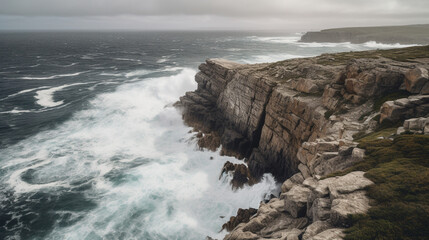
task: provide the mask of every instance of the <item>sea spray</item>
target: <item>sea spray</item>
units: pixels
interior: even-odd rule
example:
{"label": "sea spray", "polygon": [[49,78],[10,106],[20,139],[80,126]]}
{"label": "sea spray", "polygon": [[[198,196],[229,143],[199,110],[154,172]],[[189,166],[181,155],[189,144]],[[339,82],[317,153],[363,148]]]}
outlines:
{"label": "sea spray", "polygon": [[[278,191],[278,187],[271,175],[266,175],[262,182],[256,185],[233,191],[227,180],[218,181],[220,171],[225,161],[239,162],[233,158],[220,156],[218,152],[201,151],[197,150],[190,128],[183,125],[180,114],[172,105],[185,92],[195,89],[194,70],[184,68],[177,75],[149,79],[122,85],[115,92],[102,94],[90,102],[90,108],[77,113],[67,122],[55,129],[39,133],[35,136],[27,139],[3,152],[2,171],[7,172],[2,177],[2,190],[12,192],[19,201],[38,192],[42,192],[54,198],[61,198],[71,192],[80,192],[79,202],[88,204],[91,208],[75,206],[57,209],[53,207],[50,211],[54,213],[51,217],[55,227],[46,239],[57,239],[142,238],[147,239],[202,239],[207,235],[222,237],[225,233],[219,233],[220,227],[226,220],[220,217],[230,217],[240,207],[257,207],[267,192],[274,193]],[[35,213],[42,203],[37,198],[28,207],[27,214]],[[22,227],[29,227],[24,215],[17,215],[16,219],[22,223]],[[36,223],[43,220],[35,218]]]}

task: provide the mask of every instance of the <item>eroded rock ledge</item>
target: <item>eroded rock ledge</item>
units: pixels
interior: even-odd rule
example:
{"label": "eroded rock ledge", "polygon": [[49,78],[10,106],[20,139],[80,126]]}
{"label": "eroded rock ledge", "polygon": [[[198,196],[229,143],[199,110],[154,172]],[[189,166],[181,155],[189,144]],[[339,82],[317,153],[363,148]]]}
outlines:
{"label": "eroded rock ledge", "polygon": [[[240,224],[234,220],[236,226],[226,239],[342,239],[342,228],[347,227],[347,214],[365,213],[370,204],[363,189],[372,182],[363,177],[364,172],[353,172],[345,176],[320,180],[324,176],[347,168],[364,159],[364,150],[358,148],[354,137],[370,132],[387,122],[393,125],[409,118],[429,117],[429,82],[427,72],[429,68],[429,46],[395,50],[332,54],[326,54],[315,58],[297,59],[268,64],[243,65],[220,59],[210,59],[199,67],[200,71],[195,78],[198,84],[197,91],[186,93],[175,106],[182,108],[184,121],[199,130],[200,146],[213,149],[221,145],[223,154],[245,159],[250,172],[245,171],[242,165],[225,166],[230,172],[239,166],[240,174],[247,184],[267,173],[272,173],[279,182],[283,182],[281,196],[261,205],[255,216]],[[406,131],[413,128],[426,133],[427,120],[411,120],[403,127]]]}

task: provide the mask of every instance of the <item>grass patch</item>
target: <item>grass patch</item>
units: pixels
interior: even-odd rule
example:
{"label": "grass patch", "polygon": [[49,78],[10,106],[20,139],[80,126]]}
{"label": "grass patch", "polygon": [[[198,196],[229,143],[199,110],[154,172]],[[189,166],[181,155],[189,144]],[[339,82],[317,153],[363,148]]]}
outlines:
{"label": "grass patch", "polygon": [[357,137],[353,136],[355,141],[357,141],[361,143],[364,143],[376,140],[381,137],[386,138],[396,133],[397,128],[385,128],[387,129],[382,129],[376,132],[374,132],[367,134],[362,135],[359,137]]}
{"label": "grass patch", "polygon": [[392,140],[388,139],[377,139],[377,137],[391,134],[393,129],[386,129],[367,136],[359,140],[359,147],[364,148],[367,154],[365,161],[361,162],[341,173],[340,175],[359,170],[366,171],[365,176],[376,184],[370,186],[367,193],[375,202],[367,214],[351,216],[352,227],[346,230],[346,240],[377,239],[415,239],[420,240],[429,239],[429,198],[429,136],[421,135],[404,135],[398,136]]}

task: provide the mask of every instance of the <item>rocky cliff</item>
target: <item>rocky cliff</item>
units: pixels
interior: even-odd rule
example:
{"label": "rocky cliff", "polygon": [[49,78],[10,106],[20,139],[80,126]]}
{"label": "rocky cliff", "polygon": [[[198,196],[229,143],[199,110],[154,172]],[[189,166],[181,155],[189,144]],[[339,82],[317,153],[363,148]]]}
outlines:
{"label": "rocky cliff", "polygon": [[375,41],[379,43],[393,44],[397,43],[406,44],[429,44],[429,24],[423,24],[421,25],[396,26],[374,27],[361,27],[347,28],[327,29],[316,32],[308,32],[302,36],[301,41],[304,42],[340,42],[363,43],[371,41]]}
{"label": "rocky cliff", "polygon": [[288,60],[269,64],[243,65],[220,59],[210,59],[199,67],[200,71],[195,78],[198,84],[198,89],[183,96],[177,104],[183,111],[184,121],[198,131],[200,146],[215,149],[221,145],[222,153],[244,159],[249,170],[235,169],[234,165],[224,167],[223,172],[239,172],[234,187],[255,182],[265,173],[272,173],[278,181],[283,182],[281,195],[260,207],[255,216],[242,223],[237,223],[226,239],[341,239],[343,235],[341,228],[348,227],[347,218],[349,214],[365,213],[370,206],[364,190],[372,182],[364,177],[364,172],[356,171],[342,177],[322,178],[330,174],[347,168],[364,160],[365,151],[357,147],[356,138],[374,131],[385,125],[395,126],[412,117],[423,117],[413,125],[409,123],[397,131],[405,131],[405,127],[416,126],[422,134],[429,130],[429,121],[425,120],[429,112],[429,85],[427,69],[429,69],[429,47],[416,47],[407,49],[335,54],[328,54],[313,58]]}

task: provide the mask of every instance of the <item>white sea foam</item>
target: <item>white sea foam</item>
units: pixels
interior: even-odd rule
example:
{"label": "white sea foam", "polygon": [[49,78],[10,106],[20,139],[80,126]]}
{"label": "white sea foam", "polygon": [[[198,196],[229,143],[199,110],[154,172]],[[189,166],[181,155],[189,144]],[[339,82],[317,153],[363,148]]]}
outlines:
{"label": "white sea foam", "polygon": [[[174,107],[168,107],[186,92],[197,88],[194,79],[195,71],[190,69],[183,69],[172,76],[155,78],[122,85],[115,92],[101,94],[90,102],[90,107],[75,114],[72,118],[55,129],[41,132],[34,136],[26,139],[14,146],[0,150],[1,159],[0,166],[5,173],[1,177],[0,182],[6,182],[17,197],[23,194],[33,192],[57,192],[64,188],[69,188],[71,183],[91,181],[91,187],[84,194],[97,203],[96,207],[88,212],[75,212],[74,219],[81,219],[66,228],[57,226],[45,239],[101,239],[105,238],[118,239],[203,239],[208,235],[220,239],[226,234],[218,231],[226,219],[235,214],[238,208],[257,207],[266,192],[278,192],[278,187],[271,175],[266,175],[261,182],[253,186],[233,191],[227,181],[230,176],[225,176],[219,181],[219,173],[225,161],[241,162],[235,158],[222,156],[217,152],[201,151],[197,150],[195,140],[188,141],[194,134],[189,132],[190,128],[183,125],[180,113]],[[22,179],[22,175],[31,169],[31,181]],[[64,214],[60,210],[56,214]]]}
{"label": "white sea foam", "polygon": [[299,41],[301,37],[299,36],[284,36],[268,37],[250,36],[249,39],[253,41],[267,42],[274,43],[284,43],[288,44],[295,43]]}
{"label": "white sea foam", "polygon": [[65,65],[58,65],[61,67],[69,67],[77,65],[79,63],[74,62],[76,63],[73,63]]}
{"label": "white sea foam", "polygon": [[163,63],[168,61],[170,57],[171,56],[163,56],[155,62],[159,63]]}
{"label": "white sea foam", "polygon": [[6,97],[2,99],[0,99],[0,101],[2,101],[10,98],[13,97],[26,93],[41,89],[48,88],[48,86],[42,86],[40,87],[28,89],[23,90],[13,94],[9,95]]}
{"label": "white sea foam", "polygon": [[392,44],[388,44],[378,43],[375,41],[370,41],[363,44],[362,45],[366,46],[364,47],[374,48],[383,49],[400,48],[410,47],[415,46],[419,46],[421,45],[415,44],[398,44],[400,43]]}
{"label": "white sea foam", "polygon": [[35,96],[33,96],[37,99],[36,103],[44,107],[54,107],[60,105],[61,105],[65,102],[63,100],[59,101],[54,101],[53,96],[53,94],[57,91],[63,90],[65,88],[72,87],[70,86],[84,85],[92,83],[93,82],[90,82],[86,83],[78,83],[68,84],[43,90],[41,90],[37,91]]}
{"label": "white sea foam", "polygon": [[31,80],[49,80],[58,78],[67,77],[77,76],[87,72],[88,71],[82,71],[84,72],[79,72],[67,74],[62,74],[49,76],[43,77],[37,77],[31,76],[23,77],[20,79]]}
{"label": "white sea foam", "polygon": [[114,60],[119,61],[125,61],[138,62],[142,62],[142,61],[138,59],[124,58],[114,58]]}
{"label": "white sea foam", "polygon": [[123,74],[121,73],[112,73],[104,72],[99,74],[102,76],[115,76],[116,77],[123,76]]}
{"label": "white sea foam", "polygon": [[149,70],[143,69],[139,70],[137,70],[126,73],[125,76],[127,78],[129,78],[137,76],[141,76],[146,75],[154,72]]}
{"label": "white sea foam", "polygon": [[352,44],[349,42],[332,43],[326,42],[312,42],[308,43],[304,42],[296,42],[295,44],[301,47],[310,48],[337,48],[341,47],[348,48],[354,48],[357,47],[353,44]]}

